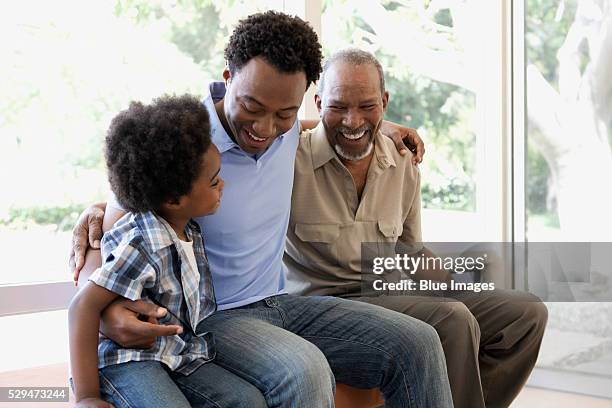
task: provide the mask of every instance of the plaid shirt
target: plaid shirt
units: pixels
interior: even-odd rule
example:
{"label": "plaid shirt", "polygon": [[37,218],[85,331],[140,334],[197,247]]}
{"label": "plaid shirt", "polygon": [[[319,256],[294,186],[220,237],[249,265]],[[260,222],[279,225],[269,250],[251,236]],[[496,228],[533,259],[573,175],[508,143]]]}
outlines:
{"label": "plaid shirt", "polygon": [[151,212],[127,214],[102,238],[102,265],[89,279],[96,284],[131,300],[143,299],[168,309],[167,315],[158,321],[162,324],[176,324],[185,328],[180,335],[158,337],[154,346],[145,350],[123,348],[108,338],[102,339],[98,348],[99,368],[131,361],[160,361],[172,370],[188,375],[204,363],[213,359],[215,354],[212,333],[198,333],[197,324],[214,312],[216,308],[213,286],[199,226],[193,221],[188,222],[185,235],[193,242],[193,248],[199,272],[193,271],[176,234],[166,221]]}

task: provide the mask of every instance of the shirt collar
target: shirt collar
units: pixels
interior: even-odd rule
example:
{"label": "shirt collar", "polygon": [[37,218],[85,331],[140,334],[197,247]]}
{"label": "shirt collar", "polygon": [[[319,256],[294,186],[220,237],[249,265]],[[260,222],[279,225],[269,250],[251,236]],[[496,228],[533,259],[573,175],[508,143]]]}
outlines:
{"label": "shirt collar", "polygon": [[393,143],[389,143],[390,139],[379,131],[376,136],[375,141],[374,151],[375,157],[380,167],[384,169],[391,167],[396,167],[396,163],[390,150],[390,145],[394,147]]}
{"label": "shirt collar", "polygon": [[322,121],[320,121],[316,128],[311,131],[310,141],[312,154],[313,164],[315,170],[337,157],[335,152],[329,142],[327,138],[324,126]]}
{"label": "shirt collar", "polygon": [[[150,247],[153,252],[166,248],[176,243],[179,239],[172,227],[162,218],[149,211],[150,212],[138,213],[133,214],[134,220],[140,230],[144,240]],[[194,234],[200,234],[201,231],[199,226],[195,221],[190,220],[185,231],[188,239],[194,241]]]}
{"label": "shirt collar", "polygon": [[211,126],[211,133],[212,141],[218,149],[221,154],[235,147],[239,147],[230,137],[225,130],[217,113],[214,104],[224,97],[226,89],[224,83],[219,81],[209,83],[208,92],[204,98],[204,104],[207,109],[209,115]]}
{"label": "shirt collar", "polygon": [[[312,154],[313,164],[315,170],[324,165],[331,160],[338,159],[336,153],[327,138],[322,120],[312,132],[310,141]],[[396,164],[390,151],[386,141],[386,137],[379,131],[376,135],[375,140],[374,155],[379,165],[380,166],[385,169],[391,166],[396,167]]]}

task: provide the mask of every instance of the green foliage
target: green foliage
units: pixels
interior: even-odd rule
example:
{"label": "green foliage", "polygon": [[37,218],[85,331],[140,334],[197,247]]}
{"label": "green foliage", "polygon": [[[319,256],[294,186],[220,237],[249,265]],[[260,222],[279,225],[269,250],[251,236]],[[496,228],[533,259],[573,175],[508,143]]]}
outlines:
{"label": "green foliage", "polygon": [[[526,15],[525,36],[527,60],[536,66],[549,83],[557,88],[558,76],[558,65],[557,54],[565,39],[575,16],[577,5],[577,0],[527,0]],[[588,49],[584,48],[581,58],[581,63],[583,70],[588,60]],[[562,4],[564,4],[564,8],[560,8]]]}
{"label": "green foliage", "polygon": [[434,20],[437,24],[444,25],[449,27],[453,27],[452,15],[451,14],[449,9],[441,9],[441,10],[437,12],[434,16]]}
{"label": "green foliage", "polygon": [[6,219],[0,219],[0,225],[13,229],[22,229],[37,225],[54,225],[56,231],[69,231],[75,225],[79,215],[87,206],[84,204],[72,204],[65,207],[46,207],[40,206],[25,208],[10,208]]}
{"label": "green foliage", "polygon": [[[424,207],[429,208],[469,211],[475,211],[475,149],[475,137],[472,116],[475,111],[475,95],[469,91],[454,85],[435,81],[427,77],[416,75],[405,68],[405,62],[386,49],[384,43],[376,41],[376,33],[356,11],[348,15],[349,2],[324,1],[323,13],[329,12],[342,17],[334,21],[334,29],[345,46],[353,43],[355,32],[365,33],[362,37],[365,42],[376,45],[375,55],[385,70],[386,90],[391,94],[385,119],[418,129],[426,140],[428,154],[423,165],[422,200]],[[407,6],[405,2],[393,1],[383,1],[382,5],[389,12],[401,14],[408,24],[423,24],[423,22],[410,19],[421,19],[411,5]],[[432,22],[450,27],[454,24],[449,9],[442,9],[435,14]],[[324,41],[324,52],[327,57],[335,51],[326,46]]]}
{"label": "green foliage", "polygon": [[[527,201],[526,206],[529,214],[543,214],[547,212],[548,180],[550,176],[550,170],[544,158],[534,145],[533,141],[529,141],[527,145],[528,151],[527,155],[528,159],[526,162],[526,196]],[[531,132],[539,131],[536,129],[532,129]]]}
{"label": "green foliage", "polygon": [[[559,64],[557,55],[564,42],[575,17],[577,6],[577,0],[528,0],[526,4],[526,20],[525,31],[526,52],[528,63],[534,64],[553,88],[558,89],[558,74]],[[550,170],[546,161],[528,136],[526,168],[526,189],[527,209],[530,215],[546,214],[556,209],[547,207],[547,197],[549,193],[549,186]],[[580,61],[581,71],[585,69],[590,57],[588,48],[584,42],[580,47]],[[528,132],[532,138],[534,132],[539,132],[538,128],[530,127]],[[555,222],[547,222],[548,226]]]}
{"label": "green foliage", "polygon": [[[65,143],[71,146],[58,160],[70,173],[80,174],[103,167],[102,144],[105,130],[111,117],[132,98],[135,91],[152,82],[117,84],[104,82],[100,89],[91,86],[92,78],[84,74],[87,65],[75,69],[75,63],[80,61],[78,54],[65,49],[59,69],[43,71],[57,74],[41,77],[39,83],[31,82],[29,72],[19,68],[27,62],[21,54],[9,54],[15,69],[8,73],[16,87],[0,105],[0,125],[17,131],[11,132],[13,150],[17,152],[35,149],[40,132],[34,126],[27,134],[21,124],[31,112],[45,112],[49,117],[31,122],[44,122],[55,147]],[[422,193],[425,207],[462,210],[475,210],[475,137],[472,117],[475,110],[475,96],[467,90],[414,74],[405,69],[404,64],[381,44],[376,44],[376,54],[385,69],[387,89],[391,97],[386,119],[418,129],[426,140],[428,154],[422,167],[424,175]],[[180,0],[173,2],[142,0],[117,0],[109,12],[133,25],[154,29],[149,41],[160,51],[159,60],[169,59],[172,51],[165,47],[169,43],[197,65],[203,82],[208,78],[218,78],[224,64],[223,47],[233,24],[246,13],[247,5],[245,1]],[[558,13],[560,0],[527,0],[527,54],[529,61],[537,65],[551,83],[556,84],[558,73],[556,55],[574,18],[577,0],[566,0],[564,13]],[[3,226],[19,223],[52,224],[61,229],[65,223],[71,224],[83,206],[51,207],[26,206],[22,209],[11,208],[8,218],[0,221]],[[530,146],[528,160],[528,200],[530,212],[541,212],[545,210],[549,172],[544,159]],[[366,33],[370,43],[376,39],[376,32],[356,12],[337,20],[335,29],[349,45],[356,30]],[[411,3],[398,0],[380,0],[385,9],[406,19],[406,24],[421,24],[416,20],[422,17]],[[453,28],[453,15],[448,9],[442,9],[429,22]],[[63,102],[60,106],[51,99],[46,84],[58,84]],[[347,1],[323,0],[323,11],[350,5]],[[27,32],[21,40],[32,41],[26,45],[32,47],[40,42]],[[588,49],[582,47],[582,69],[588,60]],[[59,38],[65,32],[45,28]],[[60,42],[49,40],[48,46],[53,47]],[[324,49],[326,56],[333,50]],[[135,62],[126,60],[127,67]],[[423,1],[426,8],[430,1]],[[131,36],[125,40],[135,41]]]}

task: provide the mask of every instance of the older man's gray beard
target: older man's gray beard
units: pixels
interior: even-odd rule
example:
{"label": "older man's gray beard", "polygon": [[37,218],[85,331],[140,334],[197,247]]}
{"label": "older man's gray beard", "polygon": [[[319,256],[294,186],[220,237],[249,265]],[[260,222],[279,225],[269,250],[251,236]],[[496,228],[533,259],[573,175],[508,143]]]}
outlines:
{"label": "older man's gray beard", "polygon": [[345,151],[339,144],[334,144],[334,148],[337,154],[342,158],[349,161],[358,161],[363,159],[368,156],[372,152],[374,143],[372,139],[365,150],[359,154],[352,154]]}

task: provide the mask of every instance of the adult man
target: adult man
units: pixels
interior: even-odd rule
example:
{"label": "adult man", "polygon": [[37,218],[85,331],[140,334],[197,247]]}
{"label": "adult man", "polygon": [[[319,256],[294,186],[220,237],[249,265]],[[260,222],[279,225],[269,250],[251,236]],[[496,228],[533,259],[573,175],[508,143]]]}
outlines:
{"label": "adult man", "polygon": [[[212,84],[204,103],[210,113],[212,138],[221,154],[221,176],[226,182],[223,201],[216,215],[197,220],[205,232],[207,249],[219,311],[204,320],[202,330],[214,333],[217,352],[214,363],[255,385],[263,394],[268,406],[333,407],[334,380],[362,388],[381,388],[388,407],[444,407],[452,405],[442,350],[435,330],[418,320],[374,306],[330,297],[322,298],[292,296],[284,294],[285,272],[282,260],[290,208],[294,158],[299,139],[297,113],[306,88],[319,77],[320,69],[320,46],[312,29],[300,19],[272,12],[249,16],[236,27],[224,54],[229,64],[223,74],[225,84]],[[119,339],[121,318],[110,318],[105,334]],[[104,220],[105,228],[113,224],[124,212],[108,206]],[[211,377],[210,392],[218,392],[217,380]]]}
{"label": "adult man", "polygon": [[[400,243],[414,251],[421,249],[420,192],[420,176],[417,168],[405,157],[401,157],[379,131],[389,96],[385,89],[383,71],[378,61],[369,53],[353,49],[337,52],[325,64],[315,100],[321,116],[321,124],[312,131],[303,132],[296,157],[294,186],[285,262],[289,269],[290,289],[303,294],[334,295],[377,305],[415,317],[432,325],[440,336],[445,353],[455,407],[504,407],[509,405],[525,382],[536,360],[547,317],[545,306],[531,295],[508,291],[487,294],[461,293],[452,299],[417,296],[362,296],[361,247],[362,242]],[[429,279],[450,282],[450,276],[443,270],[420,271]]]}

